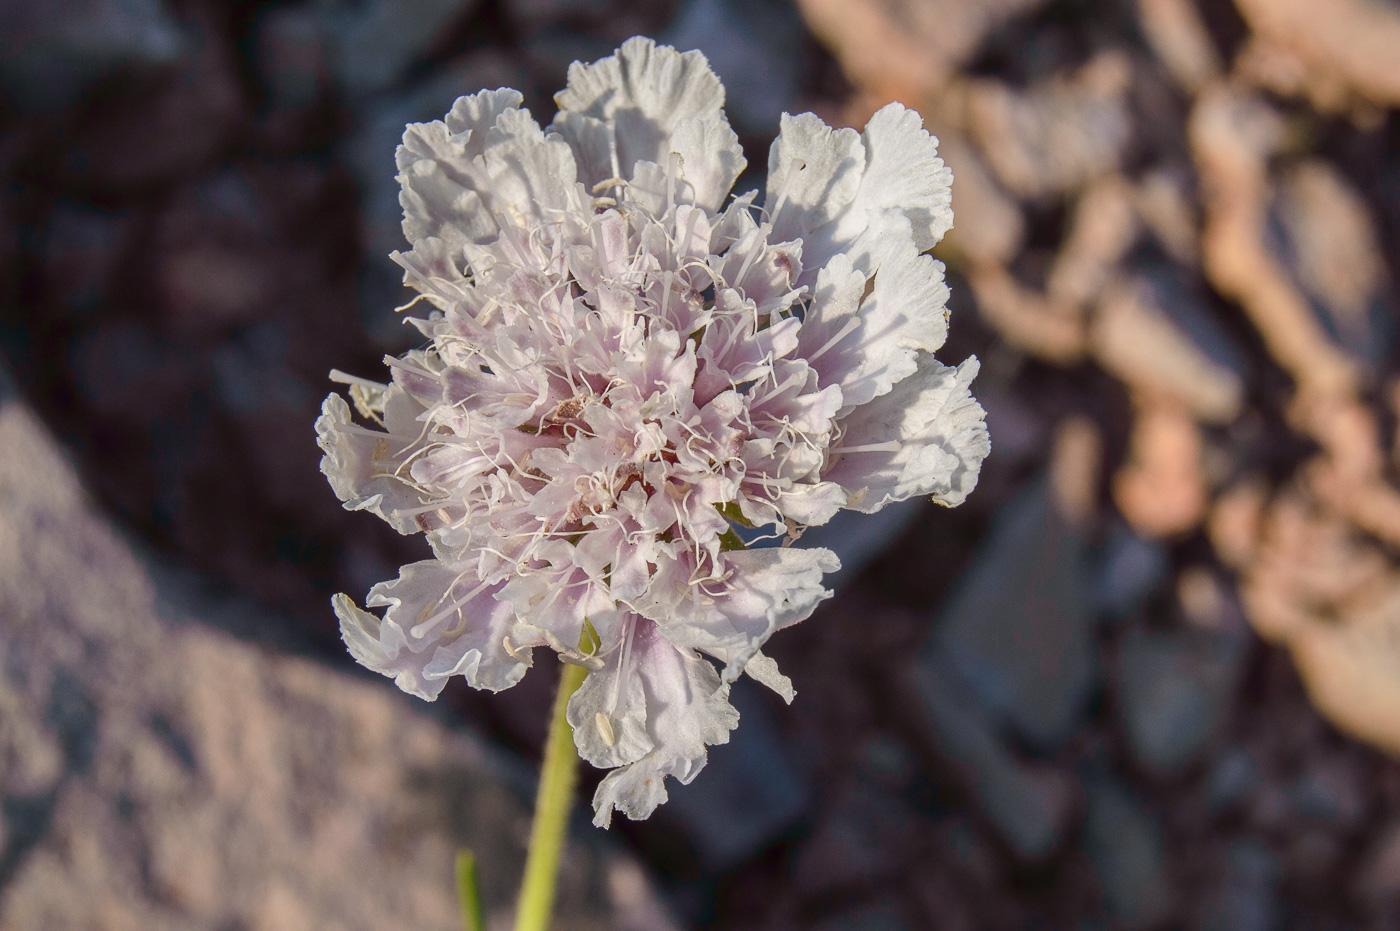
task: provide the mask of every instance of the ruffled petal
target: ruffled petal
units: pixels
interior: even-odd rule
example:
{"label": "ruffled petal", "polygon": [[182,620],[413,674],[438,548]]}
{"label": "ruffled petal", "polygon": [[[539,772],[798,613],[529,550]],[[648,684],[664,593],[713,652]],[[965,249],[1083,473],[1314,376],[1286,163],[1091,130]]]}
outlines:
{"label": "ruffled petal", "polygon": [[[670,775],[686,785],[701,771],[707,760],[707,746],[728,743],[729,733],[738,724],[739,714],[728,702],[729,685],[722,683],[713,666],[691,650],[677,646],[660,633],[655,623],[636,617],[628,655],[618,659],[619,674],[638,681],[645,705],[646,736],[651,745],[644,755],[610,772],[601,782],[594,796],[595,825],[607,828],[616,809],[635,821],[648,817],[668,796],[664,779]],[[570,721],[577,720],[575,735],[581,752],[588,752],[603,742],[600,733],[580,736],[580,731],[598,730],[597,715],[610,712],[606,700],[615,678],[600,676],[597,687],[585,693],[589,680],[570,703]],[[615,728],[613,734],[616,739],[623,730]],[[626,685],[620,690],[635,694]]]}
{"label": "ruffled petal", "polygon": [[[869,279],[847,254],[838,254],[818,273],[815,297],[801,329],[798,354],[819,371],[822,383],[840,385],[846,409],[857,407],[885,393],[916,370],[918,353],[940,349],[946,337],[948,289],[944,281],[942,263],[917,252],[909,236],[893,235],[878,239],[868,260],[875,273]],[[909,222],[900,216],[897,223],[907,228]]]}
{"label": "ruffled petal", "polygon": [[833,256],[851,250],[861,238],[888,234],[886,223],[891,214],[907,218],[915,250],[921,253],[936,244],[952,225],[951,172],[937,155],[937,139],[923,130],[920,115],[896,103],[884,107],[871,118],[862,136],[849,129],[833,130],[812,114],[783,117],[779,136],[770,151],[767,203],[776,239],[802,239],[809,272],[799,283],[812,285],[816,271]]}
{"label": "ruffled petal", "polygon": [[636,762],[657,745],[648,728],[648,708],[643,676],[637,673],[636,628],[638,624],[654,626],[652,622],[630,614],[618,626],[617,642],[609,645],[602,667],[589,672],[582,685],[570,700],[567,715],[580,756],[598,768],[611,768]]}
{"label": "ruffled petal", "polygon": [[[393,440],[386,434],[379,434],[353,424],[348,403],[338,394],[330,394],[323,403],[322,412],[316,423],[318,443],[324,453],[319,467],[347,510],[366,510],[379,516],[403,535],[420,530],[411,512],[424,503],[423,498],[395,475],[398,460],[394,456]],[[413,404],[397,386],[391,386],[389,392],[398,403]]]}
{"label": "ruffled petal", "polygon": [[778,694],[787,704],[791,704],[796,694],[790,678],[780,672],[777,663],[761,651],[756,651],[744,668],[744,673]]}
{"label": "ruffled petal", "polygon": [[820,584],[824,574],[839,570],[840,560],[828,549],[769,548],[726,553],[724,567],[729,576],[722,592],[716,593],[706,605],[692,602],[682,606],[674,619],[659,621],[662,633],[675,644],[705,651],[724,662],[723,681],[729,683],[739,676],[750,659],[774,632],[808,618],[819,603],[834,594]]}
{"label": "ruffled petal", "polygon": [[822,478],[842,484],[850,494],[850,508],[871,514],[889,503],[920,495],[932,495],[935,501],[950,507],[960,504],[975,486],[982,461],[990,451],[990,440],[984,420],[985,413],[970,393],[970,385],[980,366],[973,356],[954,369],[926,356],[915,373],[897,384],[892,391],[849,413],[844,420],[845,434]]}
{"label": "ruffled petal", "polygon": [[498,89],[459,98],[445,120],[408,125],[395,157],[401,186],[400,203],[404,211],[403,233],[411,244],[427,237],[440,238],[458,252],[464,242],[484,243],[497,234],[497,226],[477,194],[472,161],[485,150],[487,132],[502,113],[519,107],[523,97],[512,89]]}
{"label": "ruffled petal", "polygon": [[574,201],[577,169],[571,147],[557,136],[546,136],[527,111],[517,108],[521,98],[517,91],[503,89],[460,98],[446,120],[408,125],[396,156],[405,237],[414,244],[428,237],[440,238],[454,257],[464,246],[492,244],[501,234],[501,222],[533,227],[553,218]]}
{"label": "ruffled petal", "polygon": [[340,593],[332,601],[341,625],[342,636],[353,656],[364,666],[394,679],[399,689],[430,701],[438,696],[449,677],[462,674],[473,687],[498,691],[516,684],[529,666],[529,649],[507,651],[505,643],[515,619],[507,606],[492,598],[494,587],[482,586],[474,578],[434,559],[403,566],[398,579],[374,586],[367,601],[370,607],[388,606],[383,619],[356,606],[348,597]]}
{"label": "ruffled petal", "polygon": [[575,62],[569,67],[567,88],[554,97],[562,112],[581,114],[604,122],[611,121],[615,129],[615,145],[621,173],[630,180],[637,161],[648,161],[664,165],[673,131],[681,121],[692,117],[707,122],[727,122],[723,116],[724,90],[702,53],[695,51],[680,53],[668,46],[658,46],[649,38],[633,37],[614,54],[591,64]]}
{"label": "ruffled petal", "polygon": [[724,120],[690,118],[679,121],[668,144],[666,167],[649,161],[638,162],[635,167],[635,177],[628,189],[628,198],[641,204],[657,216],[673,205],[695,205],[712,214],[717,212],[747,164],[736,134]]}

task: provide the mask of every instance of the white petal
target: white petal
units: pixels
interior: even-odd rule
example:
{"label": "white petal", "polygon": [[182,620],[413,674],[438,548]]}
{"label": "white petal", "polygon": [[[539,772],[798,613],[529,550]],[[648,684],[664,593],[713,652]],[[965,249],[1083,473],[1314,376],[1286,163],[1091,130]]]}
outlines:
{"label": "white petal", "polygon": [[487,145],[482,156],[489,179],[490,189],[483,193],[489,203],[506,212],[519,224],[528,228],[557,220],[558,212],[575,206],[576,166],[572,151],[566,142],[556,136],[546,136],[526,110],[507,110],[500,115],[487,134]]}
{"label": "white petal", "polygon": [[673,131],[681,120],[694,117],[706,121],[723,121],[724,90],[702,53],[695,51],[680,53],[668,46],[658,46],[649,38],[635,37],[626,41],[616,53],[590,65],[576,62],[569,67],[568,86],[555,97],[560,109],[615,123],[618,158],[623,175],[630,179],[636,161],[643,160],[663,165]]}
{"label": "white petal", "polygon": [[[411,244],[430,236],[444,240],[451,254],[468,245],[483,245],[495,241],[500,233],[498,218],[532,228],[557,217],[557,212],[573,203],[576,168],[570,146],[557,136],[546,137],[527,111],[515,108],[520,98],[516,91],[498,90],[460,99],[446,121],[408,125],[396,156],[401,187],[400,202],[404,210],[404,234]],[[451,125],[467,127],[455,133]]]}
{"label": "white petal", "polygon": [[641,624],[654,626],[652,622],[630,614],[619,626],[620,636],[616,644],[610,644],[603,667],[589,672],[583,684],[570,700],[567,715],[580,756],[598,768],[611,768],[638,761],[656,746],[648,728],[646,690],[636,665],[642,660],[636,648],[636,625]]}
{"label": "white petal", "polygon": [[445,120],[408,125],[395,157],[401,186],[400,203],[404,210],[403,232],[411,244],[430,236],[441,238],[458,252],[463,242],[484,243],[496,235],[497,225],[483,209],[474,185],[472,160],[481,154],[487,142],[487,132],[502,112],[519,107],[522,98],[518,92],[504,88],[459,98]]}
{"label": "white petal", "polygon": [[[870,402],[916,371],[918,353],[936,351],[946,339],[948,289],[943,278],[943,263],[918,253],[908,235],[891,235],[875,240],[868,262],[874,273],[870,282],[848,254],[837,254],[818,275],[815,296],[801,331],[799,353],[820,373],[822,383],[840,385],[846,410]],[[908,229],[908,221],[898,216],[897,225]]]}
{"label": "white petal", "polygon": [[892,213],[908,219],[915,249],[921,252],[934,246],[952,225],[951,172],[937,155],[937,140],[924,130],[918,113],[892,103],[874,114],[862,136],[851,130],[832,130],[813,114],[783,117],[780,133],[770,152],[767,202],[776,239],[802,239],[809,270],[799,283],[811,285],[816,271],[834,255],[851,250],[862,236],[886,235],[884,225]]}
{"label": "white petal", "polygon": [[785,518],[806,526],[819,526],[829,521],[847,502],[847,491],[837,483],[824,481],[810,484],[800,483],[778,493],[774,503]]}
{"label": "white petal", "polygon": [[[607,774],[594,795],[595,825],[607,828],[614,810],[619,810],[635,821],[648,817],[667,797],[665,778],[672,775],[682,784],[688,784],[707,762],[706,746],[726,743],[740,716],[728,701],[729,686],[722,683],[711,664],[690,650],[672,644],[653,623],[637,617],[630,655],[631,675],[640,681],[645,697],[647,734],[653,746],[644,756]],[[595,706],[579,707],[580,718]]]}
{"label": "white petal", "polygon": [[832,255],[842,250],[832,247],[830,227],[845,214],[859,190],[866,159],[865,147],[858,133],[848,128],[834,130],[811,112],[794,116],[783,114],[780,123],[780,132],[770,150],[765,206],[772,226],[771,239],[802,241],[810,276]]}
{"label": "white petal", "polygon": [[686,184],[681,196],[681,202],[695,204],[713,213],[718,210],[747,164],[736,134],[724,120],[688,118],[678,122],[671,136],[669,151],[681,157],[680,175]]}
{"label": "white petal", "polygon": [[[402,534],[418,532],[419,528],[413,517],[400,513],[425,503],[419,494],[393,474],[396,461],[391,461],[393,440],[387,435],[377,436],[353,424],[349,407],[341,395],[332,393],[323,403],[321,416],[316,421],[318,444],[325,453],[319,466],[347,510],[366,510],[379,516]],[[398,403],[410,403],[401,388],[392,385],[387,393]]]}
{"label": "white petal", "polygon": [[890,103],[872,116],[863,134],[867,155],[867,164],[855,206],[871,213],[896,208],[909,218],[913,228],[915,248],[922,253],[936,245],[953,225],[951,193],[952,173],[937,153],[938,140],[924,129],[920,115],[898,103]]}
{"label": "white petal", "polygon": [[950,507],[961,503],[975,486],[981,463],[991,449],[983,408],[972,398],[969,387],[980,366],[973,356],[954,369],[925,356],[916,372],[888,393],[848,413],[841,447],[878,446],[892,442],[896,448],[845,452],[835,456],[822,478],[840,483],[851,494],[851,508],[870,514],[888,503],[919,495],[932,495],[935,500]]}
{"label": "white petal", "polygon": [[791,704],[796,694],[790,678],[780,672],[776,662],[760,651],[754,654],[745,666],[744,672],[756,681],[777,693],[787,704]]}
{"label": "white petal", "polygon": [[837,555],[826,549],[769,548],[725,553],[725,568],[731,573],[724,590],[702,609],[681,610],[679,618],[660,622],[663,634],[674,643],[708,652],[726,663],[722,678],[727,684],[738,677],[749,660],[774,632],[807,618],[833,592],[821,586],[822,575],[839,570]]}
{"label": "white petal", "polygon": [[493,597],[499,586],[482,586],[470,571],[432,559],[404,565],[397,579],[374,586],[367,600],[368,607],[388,607],[382,621],[352,605],[343,595],[335,603],[342,622],[342,635],[358,660],[371,669],[393,677],[401,689],[432,701],[451,675],[463,675],[472,687],[498,691],[516,684],[529,666],[528,650],[506,651],[503,641],[516,621],[509,607]]}

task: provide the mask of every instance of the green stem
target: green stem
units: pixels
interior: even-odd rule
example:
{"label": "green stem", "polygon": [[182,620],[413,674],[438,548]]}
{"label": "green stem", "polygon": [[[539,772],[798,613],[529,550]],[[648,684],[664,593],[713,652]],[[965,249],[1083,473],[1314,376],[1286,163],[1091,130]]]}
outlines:
{"label": "green stem", "polygon": [[456,860],[456,874],[459,902],[463,919],[464,931],[485,931],[484,910],[480,895],[475,857],[472,851],[463,849],[458,852]]}
{"label": "green stem", "polygon": [[559,865],[567,836],[568,821],[577,774],[579,759],[566,715],[569,699],[582,683],[588,671],[587,667],[564,664],[552,713],[538,788],[533,822],[515,924],[515,931],[547,931],[553,910]]}

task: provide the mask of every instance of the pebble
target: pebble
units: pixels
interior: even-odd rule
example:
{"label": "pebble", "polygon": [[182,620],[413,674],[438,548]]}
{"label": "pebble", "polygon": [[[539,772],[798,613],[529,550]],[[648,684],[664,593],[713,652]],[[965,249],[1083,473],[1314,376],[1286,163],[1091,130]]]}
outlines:
{"label": "pebble", "polygon": [[1158,816],[1120,782],[1105,780],[1090,780],[1087,790],[1087,811],[1084,828],[1084,847],[1100,881],[1108,911],[1124,927],[1139,928],[1160,926],[1170,915],[1173,907],[1173,894],[1166,866],[1161,824]]}
{"label": "pebble", "polygon": [[1066,744],[1083,723],[1089,699],[1098,685],[1100,672],[1093,629],[1088,553],[1084,539],[1052,508],[1045,485],[1040,482],[1003,507],[965,576],[936,623],[936,637],[981,703],[1007,722],[1017,735],[1038,749],[1051,753]]}
{"label": "pebble", "polygon": [[1164,777],[1182,773],[1209,745],[1227,723],[1245,643],[1239,637],[1195,631],[1186,633],[1162,632],[1136,627],[1128,631],[1121,645],[1118,684],[1118,710],[1135,763],[1150,773]]}

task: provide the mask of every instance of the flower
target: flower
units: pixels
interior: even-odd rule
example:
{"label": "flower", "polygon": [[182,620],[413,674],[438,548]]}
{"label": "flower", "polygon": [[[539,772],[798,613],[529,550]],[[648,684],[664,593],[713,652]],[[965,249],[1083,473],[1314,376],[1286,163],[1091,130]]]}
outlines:
{"label": "flower", "polygon": [[[508,88],[461,97],[442,121],[408,126],[397,157],[409,251],[393,256],[433,311],[412,321],[429,347],[392,359],[388,386],[340,375],[367,427],[355,423],[343,397],[332,393],[317,424],[323,470],[347,508],[372,511],[403,533],[425,533],[433,555],[370,589],[367,613],[343,594],[333,599],[346,643],[358,661],[429,701],[457,674],[479,689],[504,690],[522,678],[537,646],[593,669],[567,708],[580,756],[610,771],[595,794],[596,823],[606,827],[614,810],[642,819],[666,799],[665,776],[688,784],[739,721],[727,698],[730,684],[744,672],[792,700],[792,685],[760,649],[773,632],[802,620],[828,595],[821,578],[839,567],[832,551],[787,546],[804,527],[826,523],[842,507],[867,512],[918,494],[955,506],[971,491],[989,446],[982,410],[968,391],[978,361],[947,367],[932,356],[945,340],[948,295],[941,264],[924,254],[951,228],[950,175],[917,114],[895,104],[876,112],[863,134],[830,128],[812,114],[785,116],[770,155],[765,207],[728,193],[747,163],[722,110],[724,91],[704,57],[633,38],[612,57],[571,67],[555,121],[543,131]],[[785,546],[748,549],[738,528],[769,528]]]}

